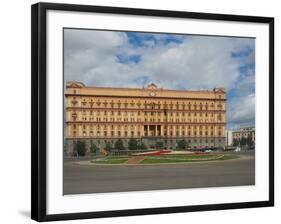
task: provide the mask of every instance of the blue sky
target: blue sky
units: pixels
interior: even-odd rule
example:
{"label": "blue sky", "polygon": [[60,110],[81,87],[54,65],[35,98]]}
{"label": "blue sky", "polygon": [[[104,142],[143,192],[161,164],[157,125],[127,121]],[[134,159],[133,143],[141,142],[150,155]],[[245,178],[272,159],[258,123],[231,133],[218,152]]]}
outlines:
{"label": "blue sky", "polygon": [[162,88],[177,89],[212,89],[216,87],[225,87],[227,90],[227,105],[228,127],[230,129],[254,125],[255,121],[255,39],[249,38],[223,37],[211,36],[166,34],[134,32],[123,32],[88,30],[66,29],[64,37],[65,51],[65,81],[83,81],[86,85],[101,86],[130,87],[141,87],[153,82]]}

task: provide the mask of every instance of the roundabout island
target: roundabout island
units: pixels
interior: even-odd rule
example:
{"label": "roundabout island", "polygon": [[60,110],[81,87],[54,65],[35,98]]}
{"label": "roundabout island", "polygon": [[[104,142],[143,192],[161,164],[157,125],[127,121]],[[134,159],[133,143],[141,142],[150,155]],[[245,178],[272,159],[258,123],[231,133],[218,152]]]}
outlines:
{"label": "roundabout island", "polygon": [[225,160],[238,159],[239,157],[238,155],[219,153],[195,152],[184,152],[180,151],[162,150],[157,150],[159,151],[154,151],[146,153],[141,153],[123,156],[108,156],[92,160],[91,161],[92,164],[101,165],[148,165],[159,164],[157,165],[166,164],[185,163],[196,162],[219,161]]}

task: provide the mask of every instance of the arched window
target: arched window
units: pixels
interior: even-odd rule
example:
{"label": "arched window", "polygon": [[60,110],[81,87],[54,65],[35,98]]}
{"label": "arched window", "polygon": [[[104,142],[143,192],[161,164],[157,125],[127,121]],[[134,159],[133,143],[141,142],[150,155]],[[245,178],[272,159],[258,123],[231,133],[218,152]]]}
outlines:
{"label": "arched window", "polygon": [[125,101],[124,106],[124,108],[127,108],[128,104],[127,101]]}
{"label": "arched window", "polygon": [[173,103],[171,102],[169,106],[170,106],[170,109],[173,109]]}
{"label": "arched window", "polygon": [[182,109],[185,110],[185,106],[186,106],[183,102],[182,107]]}
{"label": "arched window", "polygon": [[197,105],[195,103],[193,107],[194,107],[194,110],[197,110]]}

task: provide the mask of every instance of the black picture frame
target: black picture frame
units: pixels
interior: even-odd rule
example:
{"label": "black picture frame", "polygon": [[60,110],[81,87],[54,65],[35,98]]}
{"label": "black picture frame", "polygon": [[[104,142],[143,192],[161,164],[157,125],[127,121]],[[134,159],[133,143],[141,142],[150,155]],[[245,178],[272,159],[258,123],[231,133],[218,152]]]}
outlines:
{"label": "black picture frame", "polygon": [[[32,4],[31,23],[32,27],[31,34],[32,38],[31,55],[31,74],[32,78],[31,89],[32,100],[31,111],[31,120],[32,134],[31,145],[32,149],[31,158],[31,173],[32,177],[31,184],[31,218],[37,221],[69,220],[78,219],[108,217],[171,213],[199,211],[248,208],[274,206],[274,18],[266,17],[231,15],[174,11],[129,8],[111,7],[65,4],[43,3]],[[57,10],[81,12],[95,12],[116,14],[160,17],[202,19],[208,20],[261,23],[269,25],[269,134],[269,201],[263,201],[236,203],[214,204],[190,206],[165,207],[138,209],[91,212],[47,215],[46,210],[46,134],[47,121],[46,88],[46,34],[46,14],[48,10]]]}

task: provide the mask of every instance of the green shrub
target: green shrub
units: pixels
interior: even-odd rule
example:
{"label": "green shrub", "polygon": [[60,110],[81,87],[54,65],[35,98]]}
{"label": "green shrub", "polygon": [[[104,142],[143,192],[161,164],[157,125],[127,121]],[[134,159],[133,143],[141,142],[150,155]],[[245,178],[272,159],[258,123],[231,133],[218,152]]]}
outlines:
{"label": "green shrub", "polygon": [[106,143],[105,150],[107,150],[109,153],[112,149],[112,146],[110,142],[109,141]]}
{"label": "green shrub", "polygon": [[77,154],[79,156],[85,156],[86,154],[87,149],[86,147],[86,143],[83,141],[77,141],[74,145],[74,150]]}
{"label": "green shrub", "polygon": [[140,142],[138,146],[138,148],[142,150],[146,150],[147,148],[148,147],[144,144],[146,143]]}
{"label": "green shrub", "polygon": [[97,153],[95,152],[99,151],[99,149],[93,142],[90,147],[90,152],[93,153]]}
{"label": "green shrub", "polygon": [[131,138],[128,143],[128,146],[129,150],[137,150],[138,148],[138,143],[136,139]]}
{"label": "green shrub", "polygon": [[125,148],[123,144],[123,141],[120,139],[119,139],[115,142],[114,147],[115,149],[120,150],[124,150]]}
{"label": "green shrub", "polygon": [[181,140],[177,142],[177,149],[186,149],[188,146],[187,142],[185,141],[187,140]]}

